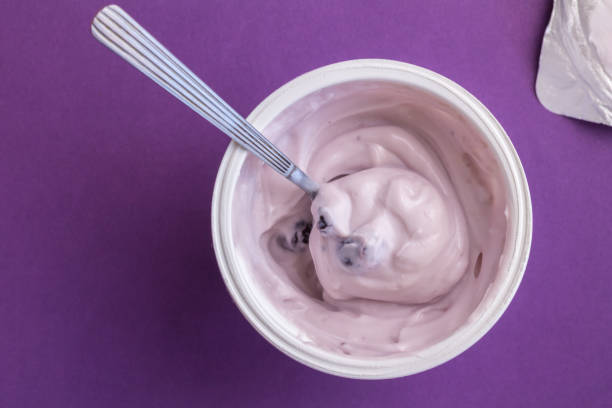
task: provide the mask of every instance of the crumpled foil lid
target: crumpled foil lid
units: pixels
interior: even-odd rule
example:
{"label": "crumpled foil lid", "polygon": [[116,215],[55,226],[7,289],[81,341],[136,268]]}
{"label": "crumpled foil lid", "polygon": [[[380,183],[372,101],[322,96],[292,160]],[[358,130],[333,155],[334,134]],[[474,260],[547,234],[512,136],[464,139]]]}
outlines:
{"label": "crumpled foil lid", "polygon": [[555,0],[550,21],[544,35],[536,84],[536,93],[543,106],[554,113],[612,126],[612,0]]}

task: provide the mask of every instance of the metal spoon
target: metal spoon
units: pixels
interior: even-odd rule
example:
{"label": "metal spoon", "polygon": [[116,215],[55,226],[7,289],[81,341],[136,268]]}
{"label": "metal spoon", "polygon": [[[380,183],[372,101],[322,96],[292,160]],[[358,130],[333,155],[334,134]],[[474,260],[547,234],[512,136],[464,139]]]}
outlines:
{"label": "metal spoon", "polygon": [[93,21],[91,26],[94,37],[210,122],[247,150],[254,154],[279,173],[298,186],[313,199],[320,187],[300,169],[283,153],[241,116],[124,11],[116,5],[110,5],[98,12]]}

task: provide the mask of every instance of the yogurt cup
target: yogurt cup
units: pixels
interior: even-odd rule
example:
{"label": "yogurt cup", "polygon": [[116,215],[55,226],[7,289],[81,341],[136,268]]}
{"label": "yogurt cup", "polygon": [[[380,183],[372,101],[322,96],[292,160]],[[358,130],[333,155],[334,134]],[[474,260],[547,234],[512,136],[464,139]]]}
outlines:
{"label": "yogurt cup", "polygon": [[377,358],[339,355],[305,343],[300,338],[299,332],[266,300],[252,275],[237,262],[232,229],[232,201],[240,170],[248,153],[234,142],[230,144],[221,163],[215,183],[212,205],[212,232],[215,252],[222,276],[233,299],[243,314],[258,332],[285,354],[306,365],[318,370],[343,377],[367,379],[380,379],[400,377],[421,372],[441,364],[460,354],[484,335],[502,315],[517,290],[525,270],[530,250],[532,229],[532,213],[529,189],[520,160],[507,135],[495,118],[474,96],[447,78],[426,69],[409,64],[388,60],[366,59],[347,61],[326,66],[307,73],[289,82],[267,97],[247,118],[257,129],[263,129],[282,111],[303,97],[327,87],[351,81],[385,81],[423,89],[443,99],[464,115],[480,132],[499,162],[506,182],[508,207],[506,241],[497,276],[480,303],[466,323],[444,340],[417,353]]}

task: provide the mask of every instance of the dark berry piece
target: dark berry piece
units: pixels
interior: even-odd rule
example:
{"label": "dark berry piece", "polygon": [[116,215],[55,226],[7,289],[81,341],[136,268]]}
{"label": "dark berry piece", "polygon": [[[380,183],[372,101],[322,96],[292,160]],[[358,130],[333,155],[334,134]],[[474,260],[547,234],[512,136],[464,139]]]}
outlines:
{"label": "dark berry piece", "polygon": [[304,227],[301,232],[302,234],[302,243],[307,244],[308,244],[309,240],[310,233],[312,229],[312,225],[311,223],[307,223]]}
{"label": "dark berry piece", "polygon": [[346,237],[338,240],[337,254],[338,258],[343,265],[349,267],[358,267],[361,265],[365,251],[365,243],[358,237]]}
{"label": "dark berry piece", "polygon": [[325,229],[328,225],[328,224],[324,216],[321,215],[317,224],[317,228],[320,230],[321,230]]}
{"label": "dark berry piece", "polygon": [[283,234],[279,234],[276,239],[277,244],[284,249],[293,252],[302,252],[305,250],[308,243],[310,234],[312,227],[312,223],[304,220],[300,220],[294,224],[293,229],[287,231],[287,235]]}

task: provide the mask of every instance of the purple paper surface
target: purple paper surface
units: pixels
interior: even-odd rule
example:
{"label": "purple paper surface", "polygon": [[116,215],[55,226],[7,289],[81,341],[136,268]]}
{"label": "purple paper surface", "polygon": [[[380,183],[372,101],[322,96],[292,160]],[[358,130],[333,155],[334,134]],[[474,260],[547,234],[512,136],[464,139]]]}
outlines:
{"label": "purple paper surface", "polygon": [[214,257],[210,228],[210,206],[215,174],[229,139],[99,43],[90,35],[90,22],[104,1],[7,1],[0,12],[0,352],[0,407],[219,407],[224,406],[301,407],[324,406],[359,407],[610,407],[612,400],[612,129],[553,115],[540,106],[533,91],[541,40],[553,1],[482,0],[458,1],[163,1],[125,0],[119,4],[245,116],[266,96],[291,78],[326,64],[354,58],[388,58],[420,65],[450,77],[478,97],[502,123],[521,157],[531,189],[534,217],[534,236],[530,260],[522,283],[507,312],[486,336],[458,358],[425,373],[396,380],[356,381],[322,374],[291,360],[261,338],[237,310],[224,286]]}

